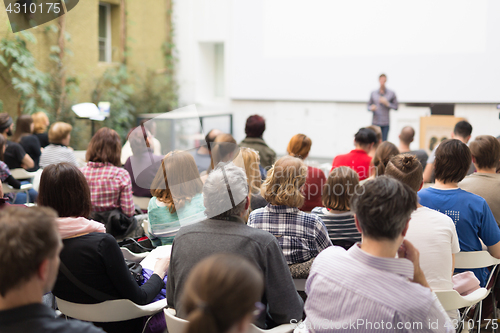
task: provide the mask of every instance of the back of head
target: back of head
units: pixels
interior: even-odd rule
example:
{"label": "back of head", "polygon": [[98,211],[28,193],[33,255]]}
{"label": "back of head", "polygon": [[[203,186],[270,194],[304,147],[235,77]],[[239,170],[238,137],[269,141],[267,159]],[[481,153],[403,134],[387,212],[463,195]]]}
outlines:
{"label": "back of head", "polygon": [[474,157],[475,163],[479,169],[489,169],[497,167],[500,159],[500,143],[495,137],[488,135],[482,135],[476,137],[474,141],[471,142],[469,146],[472,156]]}
{"label": "back of head", "polygon": [[[110,163],[117,167],[121,165],[120,157],[121,159],[121,140],[117,132],[107,127],[103,127],[96,132],[92,138],[89,144],[87,149],[86,156],[87,161],[96,162]],[[50,132],[49,134],[49,142],[50,140]]]}
{"label": "back of head", "polygon": [[366,128],[371,129],[376,135],[376,145],[377,145],[382,142],[382,131],[380,126],[374,125],[371,125],[366,127]]}
{"label": "back of head", "polygon": [[415,130],[410,126],[405,126],[401,131],[399,138],[404,144],[409,145],[414,140]]}
{"label": "back of head", "polygon": [[359,184],[359,175],[352,169],[345,166],[335,168],[331,171],[325,184],[322,191],[322,203],[327,208],[340,211],[350,211],[350,201]]}
{"label": "back of head", "polygon": [[3,161],[4,161],[4,150],[3,150],[6,145],[7,141],[3,135],[0,135],[0,160]]}
{"label": "back of head", "polygon": [[72,131],[72,127],[70,124],[62,122],[56,122],[51,125],[48,134],[49,142],[55,144],[61,144],[64,139],[66,139],[71,132]]}
{"label": "back of head", "polygon": [[205,215],[209,218],[214,218],[214,219],[231,216],[238,216],[245,212],[246,200],[249,192],[245,173],[243,169],[234,165],[233,163],[219,163],[217,166],[208,176],[203,187],[203,192],[205,211]]}
{"label": "back of head", "polygon": [[33,124],[33,120],[31,116],[29,115],[21,115],[17,118],[16,123],[16,128],[13,136],[12,141],[17,142],[19,142],[23,136],[27,135],[32,134],[31,124],[32,125]]}
{"label": "back of head", "polygon": [[60,237],[57,228],[56,221],[57,215],[52,209],[39,207],[33,207],[31,208],[10,206],[0,210],[0,295],[4,297],[11,290],[19,288],[37,274],[39,268],[42,262],[47,259],[54,259],[58,254],[58,250],[61,245]]}
{"label": "back of head", "polygon": [[163,159],[154,179],[151,185],[151,195],[156,197],[160,201],[166,204],[171,214],[174,213],[181,208],[197,194],[201,193],[203,185],[199,175],[195,160],[192,155],[187,152],[177,150],[167,154]]}
{"label": "back of head", "polygon": [[377,143],[376,133],[372,130],[367,128],[361,128],[355,135],[355,142],[360,145],[362,146],[366,146],[368,145]]}
{"label": "back of head", "polygon": [[44,133],[47,129],[47,128],[49,121],[48,117],[45,112],[40,111],[33,114],[30,116],[33,118],[34,126],[34,133],[38,134],[39,133]]}
{"label": "back of head", "polygon": [[307,174],[307,167],[301,159],[290,156],[284,156],[279,159],[267,173],[267,177],[262,187],[263,196],[266,201],[274,205],[283,205],[296,208],[301,207],[304,203],[305,198],[300,189],[305,185]]}
{"label": "back of head", "polygon": [[386,166],[390,159],[394,156],[399,154],[398,148],[393,144],[387,141],[386,141],[379,145],[371,162],[374,168],[373,172],[377,176],[384,175]]}
{"label": "back of head", "polygon": [[[0,133],[2,133],[8,128],[9,128],[13,121],[9,114],[7,113],[0,113]],[[11,135],[10,133],[7,135]]]}
{"label": "back of head", "polygon": [[288,154],[291,156],[303,159],[308,156],[310,149],[311,149],[312,141],[310,138],[303,134],[297,134],[293,136],[289,142],[287,149]]}
{"label": "back of head", "polygon": [[435,156],[434,169],[435,167],[435,179],[443,182],[444,183],[456,183],[461,181],[466,176],[471,164],[471,152],[467,145],[460,141],[455,139],[449,139],[440,143],[436,151]]}
{"label": "back of head", "polygon": [[233,162],[238,166],[244,168],[246,175],[249,188],[252,193],[260,193],[261,181],[261,177],[259,165],[260,165],[260,158],[258,152],[250,148],[244,147],[239,149],[242,159],[243,165],[239,165],[241,159],[235,159]]}
{"label": "back of head", "polygon": [[81,171],[74,165],[67,163],[50,164],[44,168],[40,179],[39,192],[37,201],[38,205],[52,208],[57,211],[59,217],[83,217],[88,218],[92,210],[91,198],[89,186],[85,177]]}
{"label": "back of head", "polygon": [[415,155],[407,154],[401,154],[395,156],[391,158],[386,167],[385,171],[385,175],[392,177],[411,187],[415,192],[419,191],[423,181],[423,169],[421,164],[419,160]]}
{"label": "back of head", "polygon": [[[138,155],[144,152],[147,152],[150,147],[152,148],[152,141],[147,140],[151,138],[151,134],[145,126],[138,126],[132,130],[129,134],[128,139],[129,140],[133,155]],[[148,143],[150,146],[148,148]]]}
{"label": "back of head", "polygon": [[243,257],[230,254],[215,254],[201,261],[192,269],[187,280],[181,297],[182,311],[187,317],[189,324],[185,333],[226,333],[235,325],[256,310],[256,304],[261,298],[264,289],[262,273],[251,263]]}
{"label": "back of head", "polygon": [[245,127],[245,132],[247,137],[256,138],[258,138],[262,137],[264,130],[265,132],[266,126],[265,119],[261,116],[257,115],[253,115],[249,117],[248,116]]}
{"label": "back of head", "polygon": [[212,168],[220,162],[228,162],[238,155],[238,150],[239,148],[235,140],[231,134],[224,133],[217,136],[213,143],[211,151],[212,163]]}
{"label": "back of head", "polygon": [[209,131],[205,137],[205,141],[207,145],[207,149],[210,151],[211,151],[213,144],[218,135],[222,134],[223,133],[219,130],[217,129],[213,129]]}
{"label": "back of head", "polygon": [[351,209],[355,213],[364,237],[368,237],[377,240],[396,240],[405,228],[412,212],[417,208],[417,193],[408,186],[393,178],[385,176],[382,176],[366,182],[353,196]]}
{"label": "back of head", "polygon": [[453,131],[454,135],[464,139],[468,138],[471,134],[473,129],[470,123],[466,121],[459,121],[455,126]]}

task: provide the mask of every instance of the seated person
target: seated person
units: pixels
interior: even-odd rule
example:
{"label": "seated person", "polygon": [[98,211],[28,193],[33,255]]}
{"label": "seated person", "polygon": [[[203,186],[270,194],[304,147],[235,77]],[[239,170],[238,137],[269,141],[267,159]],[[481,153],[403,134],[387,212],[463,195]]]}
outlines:
{"label": "seated person", "polygon": [[316,215],[303,212],[298,209],[304,202],[304,197],[301,190],[306,181],[307,169],[302,160],[289,156],[284,156],[277,161],[269,171],[266,180],[263,185],[263,196],[269,204],[265,207],[255,210],[250,214],[248,222],[249,226],[269,232],[276,237],[280,246],[289,265],[306,262],[314,258],[323,250],[332,244],[328,236],[328,232],[321,218]]}
{"label": "seated person", "polygon": [[193,156],[187,152],[183,151],[174,151],[169,153],[164,157],[153,181],[151,187],[151,197],[148,207],[148,215],[151,228],[151,234],[160,239],[162,245],[171,245],[180,227],[201,221],[205,219],[202,190],[203,185],[201,180]]}
{"label": "seated person", "polygon": [[133,195],[140,197],[151,197],[151,185],[156,173],[160,166],[163,156],[158,155],[154,155],[151,143],[151,135],[142,127],[137,127],[129,133],[129,140],[133,155],[128,158],[124,166],[130,175],[132,183],[132,189]]}
{"label": "seated person", "polygon": [[[106,224],[108,232],[116,236],[121,236],[128,233],[129,229],[133,227],[135,222],[132,218],[135,212],[135,207],[132,195],[132,185],[129,173],[120,166],[121,141],[119,136],[114,130],[104,127],[96,132],[89,143],[86,154],[87,165],[81,169],[89,185],[91,194],[92,206],[92,218]],[[116,215],[120,223],[108,223],[111,215]]]}
{"label": "seated person", "polygon": [[12,131],[14,126],[12,118],[6,113],[0,113],[0,133],[7,141],[6,150],[4,153],[4,161],[11,170],[18,168],[31,169],[35,166],[34,162],[31,157],[27,154],[20,144],[8,140],[8,137],[13,135]]}
{"label": "seated person", "polygon": [[221,163],[218,167],[209,174],[203,188],[203,195],[206,214],[208,218],[204,221],[181,228],[177,234],[172,245],[171,262],[169,269],[167,284],[167,300],[169,305],[182,313],[183,306],[181,295],[186,280],[193,267],[199,262],[210,255],[218,253],[230,253],[240,255],[253,262],[264,276],[264,292],[261,301],[268,310],[257,318],[255,324],[259,327],[264,328],[287,323],[294,319],[299,321],[302,317],[303,302],[297,292],[284,256],[275,237],[267,232],[247,226],[243,218],[247,213],[249,207],[247,181],[243,170],[231,163],[225,165]]}
{"label": "seated person", "polygon": [[386,165],[392,157],[399,154],[399,150],[395,145],[388,141],[384,141],[384,142],[380,144],[376,151],[374,156],[370,163],[370,178],[374,178],[378,176],[384,175]]}
{"label": "seated person", "polygon": [[61,239],[57,231],[56,220],[57,215],[52,209],[36,207],[28,208],[11,206],[0,210],[0,264],[1,268],[0,273],[0,329],[2,333],[26,333],[49,332],[84,333],[105,333],[91,324],[75,320],[68,320],[61,318],[56,318],[56,314],[53,310],[42,303],[43,295],[50,292],[56,280],[59,264],[59,254],[62,248]]}
{"label": "seated person", "polygon": [[252,115],[247,118],[245,126],[245,133],[246,135],[245,139],[240,142],[239,146],[244,147],[251,148],[259,152],[261,167],[266,171],[270,169],[274,163],[276,159],[276,154],[274,150],[269,147],[263,138],[263,134],[266,128],[266,124],[265,120],[262,116],[256,115]]}
{"label": "seated person", "polygon": [[371,129],[376,135],[376,142],[369,152],[368,153],[369,156],[373,159],[374,156],[377,149],[382,142],[384,142],[382,139],[383,134],[382,131],[381,127],[377,125],[371,125],[366,127],[367,129]]}
{"label": "seated person", "polygon": [[470,149],[472,156],[472,160],[477,172],[465,177],[458,185],[461,189],[478,195],[485,199],[493,214],[498,224],[500,225],[500,174],[495,173],[500,157],[500,143],[495,137],[487,135],[476,136],[476,139],[470,143]]}
{"label": "seated person", "polygon": [[[352,202],[352,209],[355,213],[356,224],[362,235],[362,242],[353,246],[347,251],[341,247],[333,246],[320,253],[314,262],[306,286],[307,300],[305,308],[306,319],[300,326],[315,328],[310,332],[321,333],[333,331],[332,324],[349,332],[387,332],[391,331],[406,332],[455,332],[453,325],[436,296],[429,287],[424,274],[419,264],[419,251],[405,237],[412,212],[417,208],[417,196],[411,188],[392,178],[381,176],[367,182],[363,187],[364,191],[355,192]],[[429,323],[435,323],[436,327],[429,327]]]}
{"label": "seated person", "polygon": [[62,122],[56,122],[51,125],[48,134],[50,144],[45,147],[40,158],[40,166],[43,168],[51,164],[55,164],[63,162],[69,163],[75,166],[78,166],[74,151],[69,146],[71,137],[72,125]]}
{"label": "seated person", "polygon": [[[454,269],[454,255],[460,251],[459,242],[455,226],[451,218],[446,215],[418,204],[417,209],[412,213],[407,233],[405,239],[409,240],[420,252],[420,259],[421,267],[432,290],[453,290],[452,276]],[[394,178],[409,186],[417,193],[423,186],[423,169],[417,157],[408,153],[395,156],[388,163],[386,169],[385,174]],[[451,318],[456,318],[458,312],[455,310],[447,312]]]}
{"label": "seated person", "polygon": [[[61,268],[53,292],[55,296],[70,302],[88,304],[93,304],[113,299],[128,299],[139,305],[144,305],[153,301],[164,287],[164,280],[169,262],[169,258],[163,258],[156,263],[153,273],[146,283],[140,286],[130,273],[117,242],[110,234],[106,233],[102,225],[88,219],[91,211],[91,203],[89,186],[82,173],[73,165],[66,163],[47,165],[41,176],[38,202],[40,206],[46,206],[55,209],[59,215],[57,222],[62,236],[64,246],[60,254]],[[139,318],[123,322],[101,323],[94,324],[103,328],[108,332],[140,332],[144,323],[143,318]],[[83,290],[80,285],[74,283],[75,279],[86,286],[87,290]],[[89,287],[93,292],[89,293]]]}
{"label": "seated person", "polygon": [[192,270],[187,279],[182,296],[182,307],[176,315],[186,318],[189,323],[186,332],[191,333],[204,333],[208,332],[229,333],[246,333],[254,319],[255,313],[264,309],[262,303],[259,302],[263,293],[264,285],[262,272],[252,263],[241,256],[229,254],[215,254],[199,262]]}
{"label": "seated person", "polygon": [[38,111],[30,116],[33,118],[34,126],[34,130],[33,132],[38,138],[42,149],[49,145],[49,143],[47,129],[50,123],[48,117],[46,113],[42,111]]}
{"label": "seated person", "polygon": [[219,134],[224,134],[220,130],[216,129],[211,129],[205,137],[205,144],[200,146],[196,151],[192,153],[196,163],[199,172],[201,173],[209,169],[211,165],[211,149],[214,141]]}
{"label": "seated person", "polygon": [[405,126],[401,131],[399,138],[399,146],[398,148],[400,153],[409,153],[412,155],[416,156],[419,160],[421,164],[424,171],[427,163],[428,155],[424,149],[414,150],[410,150],[410,144],[414,141],[415,131],[411,126]]}
{"label": "seated person", "polygon": [[357,172],[361,181],[369,177],[370,163],[372,158],[368,154],[377,141],[376,135],[373,130],[366,128],[362,128],[354,135],[354,141],[355,149],[347,154],[336,156],[333,161],[332,170],[337,167],[342,166],[346,166],[351,168]]}
{"label": "seated person", "polygon": [[361,235],[355,226],[354,215],[350,208],[350,201],[356,190],[359,184],[359,177],[357,173],[350,168],[344,166],[338,167],[331,171],[322,192],[322,200],[324,207],[317,207],[312,210],[311,213],[319,216],[325,225],[330,239],[334,245],[341,246],[348,249],[357,242],[361,242]]}
{"label": "seated person", "polygon": [[41,153],[41,149],[40,142],[37,136],[33,134],[34,127],[33,118],[29,115],[20,115],[17,119],[16,124],[16,128],[13,136],[12,141],[20,144],[25,151],[32,159],[34,163],[34,167],[26,170],[33,173],[39,169],[39,162]]}
{"label": "seated person", "polygon": [[[465,178],[471,162],[471,152],[465,143],[455,139],[442,141],[436,151],[434,165],[436,182],[434,186],[419,191],[420,204],[448,215],[455,224],[461,251],[482,251],[481,241],[487,246],[490,254],[496,258],[500,258],[500,229],[486,201],[479,196],[465,191],[458,187],[458,183]],[[482,287],[486,284],[489,273],[487,268],[471,269],[479,280]],[[459,273],[464,270],[454,270]]]}
{"label": "seated person", "polygon": [[[321,197],[321,191],[326,181],[326,178],[322,170],[311,166],[307,166],[307,173],[306,182],[303,188],[302,192],[304,196],[304,203],[300,210],[310,212],[315,207],[322,206]],[[312,140],[304,134],[298,134],[293,136],[288,145],[287,149],[288,155],[304,160],[308,157],[312,144]]]}
{"label": "seated person", "polygon": [[[267,201],[262,197],[261,192],[261,185],[260,162],[260,158],[257,151],[256,151],[251,148],[243,147],[239,149],[241,157],[243,161],[238,158],[234,160],[235,165],[244,168],[247,177],[247,181],[251,194],[249,197],[250,204],[249,213],[254,210],[260,208],[267,206]],[[238,165],[241,161],[243,165]],[[248,215],[245,219],[248,220]]]}
{"label": "seated person", "polygon": [[[162,156],[162,150],[160,141],[155,137],[156,133],[156,123],[154,119],[143,119],[140,123],[140,127],[144,127],[146,131],[148,131],[151,135],[150,142],[153,148],[153,153],[156,155]],[[127,136],[127,140],[121,149],[120,158],[121,164],[125,164],[128,158],[134,154],[131,148],[130,142]]]}

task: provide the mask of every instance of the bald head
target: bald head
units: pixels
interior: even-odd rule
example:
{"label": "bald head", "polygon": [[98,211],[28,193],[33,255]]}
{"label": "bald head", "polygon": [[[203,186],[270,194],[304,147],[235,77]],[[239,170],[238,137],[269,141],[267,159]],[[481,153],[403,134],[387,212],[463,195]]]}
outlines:
{"label": "bald head", "polygon": [[411,126],[407,126],[403,128],[399,136],[399,139],[405,144],[409,145],[414,139],[415,131]]}

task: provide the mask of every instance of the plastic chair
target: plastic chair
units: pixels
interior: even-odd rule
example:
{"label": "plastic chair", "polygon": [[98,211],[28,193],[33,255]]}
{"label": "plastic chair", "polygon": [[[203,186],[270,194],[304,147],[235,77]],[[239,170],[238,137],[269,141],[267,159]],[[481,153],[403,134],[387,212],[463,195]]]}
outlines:
{"label": "plastic chair", "polygon": [[2,189],[4,194],[9,193],[14,193],[16,196],[18,192],[19,193],[26,193],[26,204],[29,204],[29,200],[30,198],[29,194],[29,190],[33,188],[33,185],[31,184],[22,184],[20,189],[15,189],[11,186],[5,183],[2,183]]}
{"label": "plastic chair", "polygon": [[305,291],[305,286],[307,279],[293,279],[295,286],[297,291]]}
{"label": "plastic chair", "polygon": [[[492,267],[486,286],[487,293],[486,297],[490,294],[492,295],[493,309],[493,318],[497,323],[497,314],[496,299],[493,291],[497,279],[498,271],[497,267],[500,262],[500,260],[493,257],[486,251],[473,251],[469,252],[460,252],[455,255],[455,268],[460,269],[474,269],[479,268]],[[474,314],[474,321],[476,324],[480,320],[482,313],[482,299],[478,304],[477,310]],[[474,325],[478,332],[481,330],[480,325]],[[497,329],[492,325],[493,331],[496,333]]]}
{"label": "plastic chair", "polygon": [[12,177],[16,179],[31,179],[35,177],[36,176],[36,172],[29,172],[22,168],[18,168],[10,170]]}
{"label": "plastic chair", "polygon": [[149,252],[139,253],[134,253],[132,252],[127,248],[122,247],[120,248],[125,259],[135,262],[139,263],[140,262],[148,255],[149,255]]}
{"label": "plastic chair", "polygon": [[[188,321],[182,319],[175,316],[175,310],[171,308],[165,308],[164,312],[168,333],[183,333],[187,327]],[[269,330],[263,330],[252,324],[247,333],[288,333],[293,331],[296,325],[290,324],[284,324]]]}

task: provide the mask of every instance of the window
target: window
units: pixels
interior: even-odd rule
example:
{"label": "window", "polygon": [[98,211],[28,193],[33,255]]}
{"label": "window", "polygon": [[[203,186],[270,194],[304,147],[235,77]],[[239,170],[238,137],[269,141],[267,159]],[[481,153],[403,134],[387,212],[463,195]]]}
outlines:
{"label": "window", "polygon": [[112,62],[111,55],[111,9],[109,4],[104,4],[100,3],[99,6],[99,16],[98,21],[99,25],[98,30],[99,62]]}

